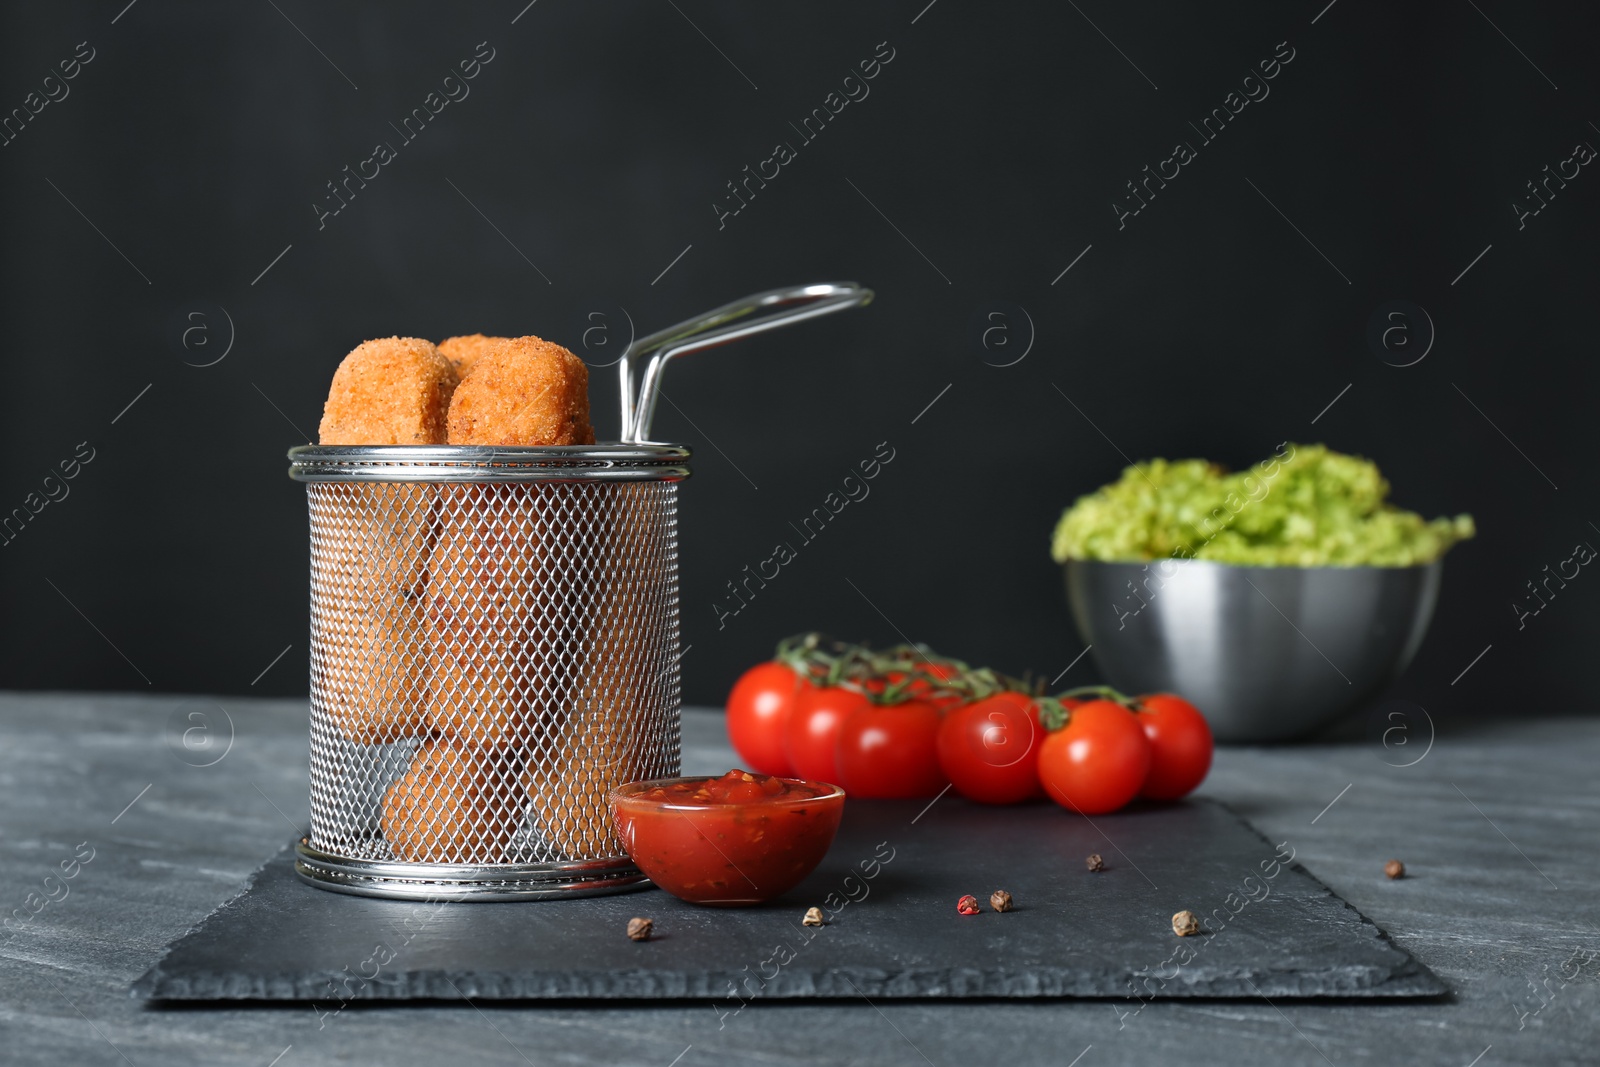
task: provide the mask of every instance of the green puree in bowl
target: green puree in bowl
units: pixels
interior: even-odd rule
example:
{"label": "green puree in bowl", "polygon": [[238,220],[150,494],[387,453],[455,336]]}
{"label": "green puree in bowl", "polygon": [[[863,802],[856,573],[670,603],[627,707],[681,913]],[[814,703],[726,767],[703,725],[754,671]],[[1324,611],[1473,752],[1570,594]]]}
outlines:
{"label": "green puree in bowl", "polygon": [[1285,444],[1270,458],[1242,472],[1230,473],[1204,460],[1153,460],[1126,468],[1119,480],[1083,497],[1063,513],[1053,535],[1052,555],[1059,563],[1072,559],[1136,562],[1172,557],[1261,566],[1407,566],[1435,561],[1454,544],[1474,536],[1473,518],[1465,514],[1430,521],[1384,502],[1390,487],[1373,462],[1316,445]]}

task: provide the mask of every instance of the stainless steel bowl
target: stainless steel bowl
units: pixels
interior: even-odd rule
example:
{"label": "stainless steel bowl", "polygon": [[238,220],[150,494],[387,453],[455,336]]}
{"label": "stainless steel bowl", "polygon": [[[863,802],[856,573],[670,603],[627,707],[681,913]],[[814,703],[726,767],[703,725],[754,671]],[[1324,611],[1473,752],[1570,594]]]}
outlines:
{"label": "stainless steel bowl", "polygon": [[1164,560],[1149,564],[1073,560],[1065,565],[1068,598],[1075,622],[1108,684],[1129,693],[1173,691],[1192,701],[1206,716],[1217,740],[1228,742],[1280,741],[1306,735],[1369,702],[1405,669],[1421,644],[1436,603],[1443,561],[1412,567],[1297,568],[1236,566],[1205,561]]}

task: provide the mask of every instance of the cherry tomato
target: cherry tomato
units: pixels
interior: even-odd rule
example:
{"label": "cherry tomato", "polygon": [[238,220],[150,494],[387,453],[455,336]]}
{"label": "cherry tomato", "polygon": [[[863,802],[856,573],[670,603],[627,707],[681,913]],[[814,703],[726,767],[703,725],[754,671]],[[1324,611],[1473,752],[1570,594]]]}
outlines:
{"label": "cherry tomato", "polygon": [[796,696],[786,729],[786,750],[794,776],[817,782],[841,784],[836,754],[840,726],[851,713],[870,706],[867,696],[854,690],[833,686],[821,687],[807,684]]}
{"label": "cherry tomato", "polygon": [[[1066,709],[1070,711],[1089,701],[1083,698],[1058,698],[1059,703]],[[1034,796],[1046,799],[1049,795],[1041,780],[1036,782],[1036,788]],[[1040,737],[1038,744],[1042,747],[1044,736]],[[1037,771],[1037,751],[1034,758]]]}
{"label": "cherry tomato", "polygon": [[1006,691],[975,702],[947,714],[937,733],[937,751],[940,767],[962,796],[978,802],[997,804],[1016,803],[1039,794],[1038,751],[1046,735],[1039,722],[1037,706],[1025,694]]}
{"label": "cherry tomato", "polygon": [[742,760],[757,773],[782,777],[793,777],[795,773],[786,751],[786,729],[797,694],[809,685],[784,663],[766,662],[751,668],[738,679],[728,697],[726,723],[730,741]]}
{"label": "cherry tomato", "polygon": [[1151,765],[1150,745],[1133,712],[1110,700],[1092,700],[1072,709],[1067,725],[1046,737],[1039,751],[1039,779],[1050,797],[1065,807],[1090,816],[1119,810],[1139,793]]}
{"label": "cherry tomato", "polygon": [[940,712],[928,701],[913,700],[898,704],[882,706],[868,704],[851,713],[840,725],[837,739],[838,783],[853,797],[889,799],[928,797],[938,794],[949,783],[940,769],[936,741],[940,726]]}
{"label": "cherry tomato", "polygon": [[1167,800],[1177,799],[1191,792],[1207,775],[1213,757],[1213,738],[1205,718],[1192,704],[1173,694],[1163,693],[1138,697],[1140,709],[1134,716],[1142,727],[1151,748],[1151,766],[1139,795],[1150,799]]}

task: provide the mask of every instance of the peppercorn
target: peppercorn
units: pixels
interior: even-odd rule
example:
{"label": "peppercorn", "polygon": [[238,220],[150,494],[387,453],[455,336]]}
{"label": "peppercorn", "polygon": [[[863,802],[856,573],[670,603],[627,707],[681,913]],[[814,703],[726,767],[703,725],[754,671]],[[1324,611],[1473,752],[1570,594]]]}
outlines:
{"label": "peppercorn", "polygon": [[1199,922],[1195,914],[1189,910],[1183,910],[1173,915],[1171,922],[1173,931],[1178,936],[1190,936],[1200,932]]}
{"label": "peppercorn", "polygon": [[1100,872],[1106,870],[1102,856],[1098,852],[1088,856],[1085,861],[1087,869],[1092,872]]}
{"label": "peppercorn", "polygon": [[803,920],[803,925],[809,927],[819,927],[825,925],[825,920],[819,907],[810,907],[805,913]]}
{"label": "peppercorn", "polygon": [[958,899],[957,907],[958,913],[964,915],[974,915],[979,914],[980,909],[977,901],[975,897],[971,895],[964,895]]}
{"label": "peppercorn", "polygon": [[627,936],[633,941],[645,941],[650,939],[653,931],[653,921],[648,918],[636,917],[629,920],[626,928]]}
{"label": "peppercorn", "polygon": [[991,894],[990,901],[991,907],[995,912],[1002,913],[1012,910],[1013,906],[1013,899],[1010,893],[1004,890],[997,890]]}
{"label": "peppercorn", "polygon": [[1384,866],[1384,872],[1389,879],[1393,880],[1402,878],[1405,874],[1405,867],[1403,863],[1396,859],[1389,859]]}

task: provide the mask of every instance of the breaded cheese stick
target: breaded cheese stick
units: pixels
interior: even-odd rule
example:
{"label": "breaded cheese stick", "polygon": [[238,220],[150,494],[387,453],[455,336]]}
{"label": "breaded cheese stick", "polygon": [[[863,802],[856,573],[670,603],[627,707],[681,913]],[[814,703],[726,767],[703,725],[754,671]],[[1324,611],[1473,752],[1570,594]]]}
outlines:
{"label": "breaded cheese stick", "polygon": [[430,342],[422,339],[394,337],[367,341],[350,352],[336,370],[319,429],[321,445],[422,445],[447,443],[446,418],[459,378],[452,363]]}
{"label": "breaded cheese stick", "polygon": [[511,783],[503,764],[486,751],[455,744],[444,738],[422,741],[406,773],[391,786],[384,797],[380,825],[397,859],[408,862],[495,863],[504,861],[505,850],[517,827],[516,809],[497,796]]}
{"label": "breaded cheese stick", "polygon": [[378,483],[337,486],[343,492],[330,534],[323,536],[313,573],[312,594],[319,606],[316,650],[311,663],[326,711],[345,737],[359,744],[388,744],[418,735],[423,729],[423,712],[427,702],[427,630],[422,598],[430,536],[429,487]]}
{"label": "breaded cheese stick", "polygon": [[[327,530],[319,544],[312,591],[319,609],[319,655],[312,661],[329,713],[345,737],[362,744],[389,743],[418,735],[426,702],[426,628],[421,603],[432,536],[433,486],[397,483],[350,483],[331,487],[321,521]],[[320,428],[323,445],[443,444],[449,401],[458,381],[453,367],[426,339],[391,338],[365,342],[346,356],[335,373]]]}
{"label": "breaded cheese stick", "polygon": [[598,550],[591,553],[591,567],[603,594],[588,617],[579,621],[581,652],[566,700],[566,715],[540,754],[528,753],[520,780],[538,814],[545,841],[570,859],[595,858],[616,854],[620,849],[610,817],[608,790],[661,769],[643,766],[649,754],[639,735],[638,710],[656,686],[664,685],[667,665],[650,661],[646,629],[651,601],[661,593],[659,575],[624,573],[629,563],[652,555],[652,531],[656,529],[650,483],[619,483],[606,494],[591,522]]}
{"label": "breaded cheese stick", "polygon": [[544,577],[539,570],[539,486],[488,483],[441,485],[439,536],[433,552],[426,604],[432,678],[426,717],[429,727],[465,743],[497,748],[528,739],[531,731],[530,709],[538,696],[536,685],[540,666],[535,660],[533,634],[542,615]]}
{"label": "breaded cheese stick", "polygon": [[462,379],[467,376],[481,357],[509,342],[508,338],[477,334],[449,337],[438,344],[439,351],[449,359]]}
{"label": "breaded cheese stick", "polygon": [[[555,706],[563,675],[572,672],[558,634],[565,615],[554,607],[550,561],[556,556],[554,509],[565,487],[532,483],[449,485],[441,496],[439,539],[432,556],[428,596],[430,653],[435,669],[427,717],[430,727],[461,741],[484,746],[528,745],[539,731],[535,709]],[[586,367],[568,351],[535,338],[517,338],[483,355],[452,399],[450,444],[561,445],[593,443],[588,414]]]}
{"label": "breaded cheese stick", "polygon": [[450,402],[447,443],[459,445],[539,446],[593,444],[594,436],[589,416],[587,366],[567,349],[533,336],[509,339],[481,355]]}

